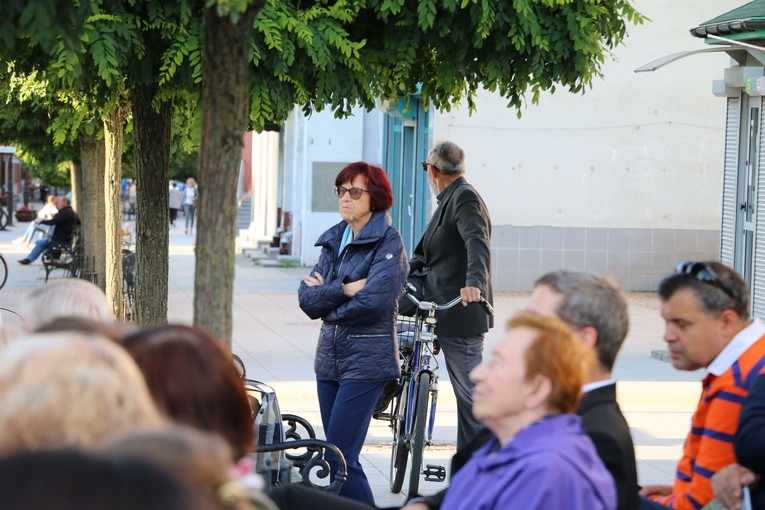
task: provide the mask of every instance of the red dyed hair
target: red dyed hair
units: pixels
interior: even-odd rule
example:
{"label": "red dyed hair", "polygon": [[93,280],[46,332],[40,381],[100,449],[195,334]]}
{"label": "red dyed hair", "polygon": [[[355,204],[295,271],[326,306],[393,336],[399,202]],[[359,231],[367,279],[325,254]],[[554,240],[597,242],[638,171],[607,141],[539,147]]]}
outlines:
{"label": "red dyed hair", "polygon": [[375,165],[360,161],[345,166],[337,175],[335,181],[335,186],[340,186],[347,182],[352,182],[356,177],[360,175],[364,177],[366,181],[366,186],[370,196],[370,207],[372,211],[387,211],[393,206],[393,195],[391,185],[387,176],[383,168]]}
{"label": "red dyed hair", "polygon": [[220,434],[229,443],[238,459],[250,451],[253,443],[253,418],[244,385],[230,355],[213,335],[200,329],[182,325],[166,325],[142,329],[124,338],[120,343],[135,360],[146,380],[150,392],[160,410],[173,421],[203,430]]}
{"label": "red dyed hair", "polygon": [[586,380],[586,376],[595,361],[593,353],[584,347],[579,339],[566,324],[556,318],[548,318],[526,313],[521,313],[508,320],[508,329],[525,328],[536,332],[536,339],[527,349],[524,356],[525,362],[526,380],[528,381],[539,375],[549,380],[552,385],[552,392],[548,401],[549,408],[560,413],[569,413],[575,410],[580,400],[582,387]]}

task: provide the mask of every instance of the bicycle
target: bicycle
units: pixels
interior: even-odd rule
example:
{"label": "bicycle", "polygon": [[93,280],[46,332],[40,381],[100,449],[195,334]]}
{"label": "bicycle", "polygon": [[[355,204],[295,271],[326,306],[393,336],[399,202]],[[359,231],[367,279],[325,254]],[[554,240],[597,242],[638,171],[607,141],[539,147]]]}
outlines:
{"label": "bicycle", "polygon": [[6,283],[8,278],[8,267],[7,262],[4,256],[0,252],[0,289],[2,289]]}
{"label": "bicycle", "polygon": [[[411,458],[408,493],[410,497],[418,493],[421,473],[425,475],[425,481],[443,481],[447,477],[444,466],[427,465],[422,471],[423,448],[431,444],[434,427],[438,387],[438,363],[434,356],[439,352],[435,332],[437,320],[434,313],[452,308],[461,302],[461,297],[457,297],[443,305],[417,299],[413,294],[417,288],[407,283],[406,295],[417,307],[416,316],[400,318],[397,330],[407,325],[414,326],[399,333],[399,348],[402,360],[401,375],[396,393],[392,397],[389,413],[376,413],[375,418],[389,420],[393,435],[390,469],[390,490],[397,494],[402,488],[410,454]],[[493,316],[494,310],[483,296],[480,303],[486,313]]]}

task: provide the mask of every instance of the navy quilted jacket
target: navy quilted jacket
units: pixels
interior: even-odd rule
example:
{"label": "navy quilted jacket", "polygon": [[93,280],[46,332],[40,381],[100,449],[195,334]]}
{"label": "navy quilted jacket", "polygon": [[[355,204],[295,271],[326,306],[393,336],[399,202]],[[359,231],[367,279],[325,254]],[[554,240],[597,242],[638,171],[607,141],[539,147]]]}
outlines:
{"label": "navy quilted jacket", "polygon": [[[298,291],[300,308],[312,319],[322,318],[323,323],[316,351],[315,374],[334,380],[357,380],[372,381],[398,378],[400,370],[395,325],[397,303],[408,273],[408,262],[400,234],[388,224],[386,211],[375,212],[353,241],[339,254],[339,246],[347,223],[343,221],[323,233],[315,244],[323,249],[312,274],[319,273],[324,277],[324,284],[311,287],[302,282]],[[367,278],[365,287],[351,298],[344,295],[341,284]]]}

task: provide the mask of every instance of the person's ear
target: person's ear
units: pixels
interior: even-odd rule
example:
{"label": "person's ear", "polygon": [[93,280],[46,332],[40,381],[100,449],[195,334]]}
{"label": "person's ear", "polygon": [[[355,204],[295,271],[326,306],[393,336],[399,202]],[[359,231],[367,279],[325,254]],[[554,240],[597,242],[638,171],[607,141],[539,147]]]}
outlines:
{"label": "person's ear", "polygon": [[545,406],[552,393],[553,387],[552,383],[549,378],[537,374],[529,384],[530,389],[526,396],[526,408],[537,408],[543,406]]}
{"label": "person's ear", "polygon": [[592,326],[585,326],[577,331],[577,335],[585,346],[589,348],[590,350],[594,350],[596,346],[598,338],[598,333],[596,329]]}
{"label": "person's ear", "polygon": [[727,309],[720,314],[719,319],[724,335],[728,338],[731,338],[737,334],[740,329],[740,324],[741,318],[733,309]]}

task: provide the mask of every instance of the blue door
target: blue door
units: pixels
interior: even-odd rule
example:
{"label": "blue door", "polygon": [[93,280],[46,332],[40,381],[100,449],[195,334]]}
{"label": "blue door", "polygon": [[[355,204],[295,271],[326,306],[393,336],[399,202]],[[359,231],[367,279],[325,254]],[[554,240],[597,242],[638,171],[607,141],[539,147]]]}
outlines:
{"label": "blue door", "polygon": [[421,167],[421,162],[425,160],[428,149],[428,113],[424,110],[421,99],[413,97],[410,100],[410,109],[406,111],[406,101],[400,100],[395,108],[390,108],[385,120],[384,163],[393,188],[394,204],[391,213],[394,227],[398,229],[403,238],[407,253],[411,255],[427,224],[431,198],[426,174]]}

